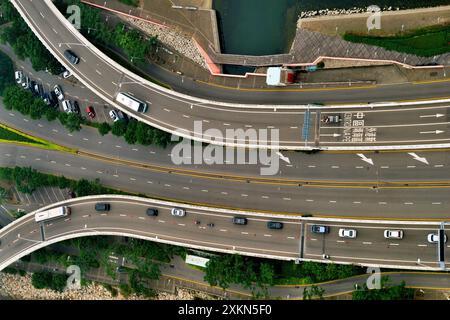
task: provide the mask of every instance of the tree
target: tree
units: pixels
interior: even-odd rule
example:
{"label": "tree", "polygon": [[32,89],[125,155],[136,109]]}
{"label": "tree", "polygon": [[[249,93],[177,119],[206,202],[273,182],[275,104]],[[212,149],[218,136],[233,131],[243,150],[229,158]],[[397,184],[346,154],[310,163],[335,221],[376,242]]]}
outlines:
{"label": "tree", "polygon": [[414,289],[406,288],[403,280],[400,285],[394,286],[389,286],[389,277],[386,276],[381,278],[381,289],[369,289],[365,283],[363,287],[357,290],[352,292],[352,299],[355,300],[412,300],[414,297]]}
{"label": "tree", "polygon": [[9,198],[9,194],[7,190],[1,187],[0,188],[0,205],[5,203]]}
{"label": "tree", "polygon": [[59,112],[55,109],[51,108],[47,108],[45,112],[45,116],[48,121],[54,121],[58,116]]}
{"label": "tree", "polygon": [[111,131],[113,135],[119,136],[123,136],[125,133],[127,129],[127,124],[125,121],[121,120],[114,122],[113,126]]}
{"label": "tree", "polygon": [[303,300],[320,299],[322,300],[323,298],[323,294],[325,291],[324,289],[315,285],[311,285],[308,290],[308,287],[305,287],[303,293]]}
{"label": "tree", "polygon": [[7,55],[2,52],[0,52],[0,95],[2,95],[5,88],[9,86],[14,84],[14,80],[13,76],[14,72],[12,60]]}
{"label": "tree", "polygon": [[40,119],[44,113],[45,113],[48,108],[44,101],[40,99],[34,99],[34,100],[31,106],[30,107],[30,117],[33,119]]}
{"label": "tree", "polygon": [[65,126],[70,132],[77,131],[79,131],[81,128],[81,123],[82,119],[81,118],[78,114],[74,113],[69,113],[66,119]]}
{"label": "tree", "polygon": [[61,292],[65,289],[67,278],[67,276],[63,274],[54,274],[50,272],[46,271],[38,272],[33,273],[32,278],[32,285],[38,289],[42,289],[47,288],[56,291]]}
{"label": "tree", "polygon": [[127,126],[126,132],[124,136],[125,139],[128,144],[135,144],[137,139],[136,137],[136,133],[137,121],[130,121]]}
{"label": "tree", "polygon": [[107,134],[108,134],[111,129],[111,126],[106,122],[104,122],[100,124],[98,128],[99,133],[103,136]]}

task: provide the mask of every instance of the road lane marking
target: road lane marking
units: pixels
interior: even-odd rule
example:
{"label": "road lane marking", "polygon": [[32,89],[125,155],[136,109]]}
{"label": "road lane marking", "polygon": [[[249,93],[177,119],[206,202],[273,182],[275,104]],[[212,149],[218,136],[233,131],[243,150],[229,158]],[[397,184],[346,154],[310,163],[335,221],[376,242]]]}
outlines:
{"label": "road lane marking", "polygon": [[363,242],[363,244],[367,245],[371,245],[373,243],[371,242]]}
{"label": "road lane marking", "polygon": [[121,217],[126,217],[128,215],[124,214],[120,214]]}
{"label": "road lane marking", "polygon": [[179,223],[177,224],[180,226],[185,226],[185,224]]}

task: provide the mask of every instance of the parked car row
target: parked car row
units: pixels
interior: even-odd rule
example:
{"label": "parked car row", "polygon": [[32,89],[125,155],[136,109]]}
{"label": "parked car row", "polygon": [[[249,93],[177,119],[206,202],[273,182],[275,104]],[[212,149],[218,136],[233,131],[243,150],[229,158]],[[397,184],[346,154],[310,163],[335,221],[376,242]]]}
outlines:
{"label": "parked car row", "polygon": [[[171,209],[171,215],[178,217],[182,217],[186,216],[186,209],[176,207]],[[99,212],[110,211],[110,203],[96,203],[95,210]],[[270,229],[283,229],[283,223],[276,221],[268,221],[266,226]],[[241,217],[233,217],[232,220],[233,223],[239,225],[247,225],[247,218]],[[148,208],[145,213],[149,216],[158,216],[158,209],[152,208]],[[214,227],[214,223],[208,223],[207,226]],[[202,224],[198,219],[193,223],[198,224]]]}
{"label": "parked car row", "polygon": [[[385,239],[395,239],[399,240],[403,239],[404,235],[404,231],[397,229],[388,229],[383,231],[383,235]],[[339,228],[338,233],[339,237],[344,238],[353,238],[353,239],[357,237],[357,229]],[[311,232],[317,234],[328,234],[330,231],[330,227],[323,225],[311,225]],[[437,243],[439,236],[438,234],[431,233],[427,235],[427,241],[430,243]],[[448,236],[444,235],[444,243],[448,242],[447,241],[447,237]]]}
{"label": "parked car row", "polygon": [[[53,107],[58,107],[58,102],[60,100],[63,111],[67,113],[80,113],[80,109],[78,101],[75,100],[73,101],[66,99],[63,91],[60,85],[55,85],[51,91],[47,92],[43,88],[42,84],[37,83],[29,78],[30,77],[24,75],[23,71],[17,70],[19,71],[15,71],[15,77],[16,83],[22,86],[22,88],[30,90],[33,94],[35,96],[42,98],[46,105]],[[91,106],[87,106],[85,110],[87,114],[91,119],[95,118],[96,114],[94,108]],[[70,71],[66,70],[63,74],[64,79],[71,76]]]}

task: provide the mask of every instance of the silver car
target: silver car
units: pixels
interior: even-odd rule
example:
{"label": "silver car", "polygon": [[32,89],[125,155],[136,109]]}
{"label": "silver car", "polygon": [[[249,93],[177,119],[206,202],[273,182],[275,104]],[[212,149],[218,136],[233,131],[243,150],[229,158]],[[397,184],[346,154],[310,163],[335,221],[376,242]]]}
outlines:
{"label": "silver car", "polygon": [[59,85],[55,85],[54,87],[54,91],[58,99],[58,100],[63,101],[64,99],[64,95],[62,90],[60,86]]}
{"label": "silver car", "polygon": [[184,209],[180,208],[172,208],[171,213],[174,216],[182,217],[186,215],[186,213]]}

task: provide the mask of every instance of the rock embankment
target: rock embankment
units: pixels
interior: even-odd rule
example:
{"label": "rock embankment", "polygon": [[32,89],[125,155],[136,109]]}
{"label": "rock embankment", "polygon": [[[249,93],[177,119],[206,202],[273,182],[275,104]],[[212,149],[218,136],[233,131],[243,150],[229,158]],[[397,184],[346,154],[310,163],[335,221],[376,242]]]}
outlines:
{"label": "rock embankment", "polygon": [[[29,274],[22,276],[15,274],[0,273],[0,296],[4,299],[27,300],[149,300],[147,298],[133,294],[125,297],[119,293],[115,298],[103,285],[96,283],[91,283],[87,286],[83,286],[80,290],[67,290],[61,293],[46,289],[37,289],[32,286],[31,275]],[[180,300],[207,299],[211,299],[209,296],[200,292],[195,292],[188,290],[179,289],[176,294],[163,293],[159,293],[155,300]]]}
{"label": "rock embankment", "polygon": [[[360,13],[364,13],[368,11],[368,8],[360,8],[354,7],[350,9],[325,9],[312,11],[308,11],[302,12],[299,14],[299,18],[307,18],[323,16],[330,16],[343,15]],[[396,10],[397,11],[401,9],[397,7],[395,8],[388,6],[390,7],[380,8],[383,11],[392,11]]]}
{"label": "rock embankment", "polygon": [[207,66],[195,43],[192,39],[177,31],[167,28],[155,25],[151,23],[142,20],[126,17],[121,17],[123,20],[139,29],[148,35],[153,36],[158,36],[158,40],[165,45],[169,46],[178,52],[182,55],[192,60],[207,70]]}

